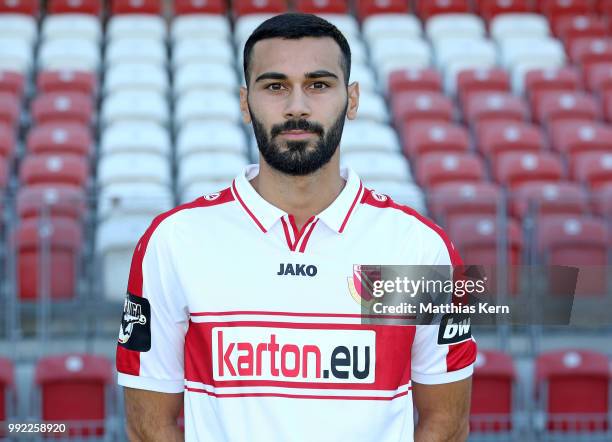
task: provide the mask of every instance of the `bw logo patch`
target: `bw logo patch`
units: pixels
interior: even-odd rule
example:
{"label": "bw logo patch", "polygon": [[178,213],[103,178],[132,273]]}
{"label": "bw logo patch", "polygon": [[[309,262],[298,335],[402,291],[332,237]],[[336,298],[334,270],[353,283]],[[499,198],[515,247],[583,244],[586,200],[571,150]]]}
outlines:
{"label": "bw logo patch", "polygon": [[125,298],[122,318],[118,341],[118,345],[130,350],[145,352],[149,351],[151,347],[151,335],[150,320],[151,316],[149,300],[127,293]]}
{"label": "bw logo patch", "polygon": [[456,344],[471,339],[471,330],[470,317],[466,314],[447,314],[442,317],[438,334],[438,345]]}

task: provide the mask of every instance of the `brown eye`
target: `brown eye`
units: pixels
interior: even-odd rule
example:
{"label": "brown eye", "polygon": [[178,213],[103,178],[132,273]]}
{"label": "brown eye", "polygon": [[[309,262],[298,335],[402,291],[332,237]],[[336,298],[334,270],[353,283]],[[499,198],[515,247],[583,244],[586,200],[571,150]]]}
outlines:
{"label": "brown eye", "polygon": [[282,86],[280,83],[273,83],[266,86],[266,89],[274,91],[277,91],[281,90]]}
{"label": "brown eye", "polygon": [[316,82],[312,84],[312,85],[314,89],[325,89],[329,86],[326,83],[322,82]]}

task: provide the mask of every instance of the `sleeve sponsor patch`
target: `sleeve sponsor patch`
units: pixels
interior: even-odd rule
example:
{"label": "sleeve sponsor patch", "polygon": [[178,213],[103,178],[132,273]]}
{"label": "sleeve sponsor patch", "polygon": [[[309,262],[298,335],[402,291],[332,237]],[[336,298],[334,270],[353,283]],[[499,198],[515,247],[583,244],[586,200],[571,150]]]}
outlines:
{"label": "sleeve sponsor patch", "polygon": [[150,319],[151,317],[150,304],[147,299],[127,293],[125,299],[118,341],[118,345],[130,350],[145,352],[149,351],[151,347],[151,332]]}
{"label": "sleeve sponsor patch", "polygon": [[471,339],[471,328],[469,315],[465,314],[447,314],[442,317],[438,333],[438,344],[441,345],[456,344]]}

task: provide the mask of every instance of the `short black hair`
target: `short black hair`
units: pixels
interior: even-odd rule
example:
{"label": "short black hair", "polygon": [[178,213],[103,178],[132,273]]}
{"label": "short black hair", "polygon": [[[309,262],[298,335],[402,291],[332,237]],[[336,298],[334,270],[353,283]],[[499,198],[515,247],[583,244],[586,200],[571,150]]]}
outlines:
{"label": "short black hair", "polygon": [[351,66],[351,53],[349,45],[343,34],[332,24],[326,20],[313,14],[299,13],[284,13],[273,17],[265,21],[256,28],[247,40],[243,52],[243,65],[245,80],[248,89],[250,74],[249,70],[251,54],[255,43],[261,40],[274,38],[293,39],[299,39],[307,37],[331,37],[339,45],[342,55],[340,60],[340,64],[344,75],[345,85],[348,85],[349,77]]}

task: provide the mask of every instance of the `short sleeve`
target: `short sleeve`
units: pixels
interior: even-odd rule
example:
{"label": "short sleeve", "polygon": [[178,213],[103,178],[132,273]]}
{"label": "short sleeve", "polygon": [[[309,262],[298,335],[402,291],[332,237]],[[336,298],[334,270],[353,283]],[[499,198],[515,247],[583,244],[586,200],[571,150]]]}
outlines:
{"label": "short sleeve", "polygon": [[181,393],[184,389],[184,366],[183,360],[185,335],[188,327],[188,310],[176,274],[170,246],[168,226],[156,219],[142,237],[136,246],[132,260],[117,347],[116,360],[119,384],[128,387],[170,393]]}

